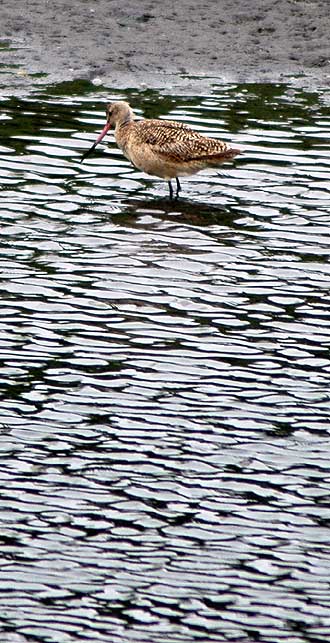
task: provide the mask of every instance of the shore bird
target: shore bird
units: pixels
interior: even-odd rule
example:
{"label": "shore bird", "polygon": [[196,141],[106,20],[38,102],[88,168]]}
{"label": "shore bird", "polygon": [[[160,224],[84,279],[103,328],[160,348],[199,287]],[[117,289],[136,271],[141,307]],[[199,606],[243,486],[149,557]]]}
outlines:
{"label": "shore bird", "polygon": [[108,132],[110,128],[114,127],[114,134],[117,145],[136,168],[148,174],[162,178],[168,182],[170,199],[174,199],[174,192],[171,180],[176,179],[176,191],[175,198],[178,198],[181,187],[178,177],[194,174],[206,168],[215,168],[232,159],[237,155],[241,153],[240,149],[232,147],[225,142],[202,135],[184,124],[176,121],[155,119],[136,120],[130,105],[124,101],[109,103],[106,108],[106,124],[91,148],[83,154],[81,162],[92,153],[95,148]]}

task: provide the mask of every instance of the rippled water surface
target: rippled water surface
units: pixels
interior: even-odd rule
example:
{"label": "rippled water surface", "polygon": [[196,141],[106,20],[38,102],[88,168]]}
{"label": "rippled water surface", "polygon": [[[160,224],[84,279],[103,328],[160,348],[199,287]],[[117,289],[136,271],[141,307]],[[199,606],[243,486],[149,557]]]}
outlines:
{"label": "rippled water surface", "polygon": [[[187,98],[135,91],[86,94],[78,86],[56,87],[24,99],[3,99],[0,112],[1,244],[0,372],[1,376],[1,529],[0,626],[3,642],[73,643],[79,641],[169,643],[218,641],[279,643],[324,642],[330,638],[330,468],[329,464],[330,296],[330,221],[329,90],[312,94],[280,85],[210,87],[210,95]],[[78,163],[105,123],[104,103],[121,97],[129,100],[139,116],[179,119],[206,133],[244,146],[245,154],[220,171],[209,171],[182,180],[182,200],[170,204],[165,183],[134,170],[111,141],[82,164]]]}

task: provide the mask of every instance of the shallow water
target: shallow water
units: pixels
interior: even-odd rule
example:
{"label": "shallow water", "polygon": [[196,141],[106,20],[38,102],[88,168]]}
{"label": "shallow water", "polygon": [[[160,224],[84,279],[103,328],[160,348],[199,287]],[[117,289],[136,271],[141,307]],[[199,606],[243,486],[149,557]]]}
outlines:
{"label": "shallow water", "polygon": [[[325,642],[330,634],[330,542],[329,389],[330,220],[329,91],[309,94],[280,85],[214,86],[208,96],[187,98],[135,91],[87,93],[83,83],[52,88],[26,98],[2,100],[0,158],[1,194],[0,258],[2,305],[0,310],[1,436],[1,530],[0,621],[3,641],[73,642],[80,641],[171,643],[199,641]],[[109,138],[110,147],[100,145],[95,155],[80,165],[81,154],[89,147],[105,122],[104,102],[128,98],[139,116],[177,118],[208,134],[243,145],[245,154],[219,172],[206,172],[182,180],[182,200],[169,204],[166,183],[133,170]]]}

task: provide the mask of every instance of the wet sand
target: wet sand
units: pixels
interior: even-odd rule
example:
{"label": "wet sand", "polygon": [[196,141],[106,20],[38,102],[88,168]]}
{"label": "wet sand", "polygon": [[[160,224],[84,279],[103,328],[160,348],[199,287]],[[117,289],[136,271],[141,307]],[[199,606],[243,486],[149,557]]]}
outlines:
{"label": "wet sand", "polygon": [[3,0],[0,9],[1,38],[0,43],[0,93],[6,94],[30,91],[40,85],[76,79],[85,79],[110,88],[137,87],[160,88],[165,91],[197,92],[215,82],[285,82],[289,79],[300,85],[308,87],[330,85],[330,14],[328,0],[244,0],[206,0],[201,4],[191,0],[157,2],[150,0],[133,1],[105,0],[58,0],[54,2],[46,0],[24,0],[14,3],[10,0]]}

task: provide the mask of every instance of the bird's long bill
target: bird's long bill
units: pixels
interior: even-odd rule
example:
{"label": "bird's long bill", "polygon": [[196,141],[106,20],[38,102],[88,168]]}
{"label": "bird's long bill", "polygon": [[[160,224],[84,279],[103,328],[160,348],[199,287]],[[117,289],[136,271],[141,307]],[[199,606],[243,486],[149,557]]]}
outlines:
{"label": "bird's long bill", "polygon": [[83,162],[94,150],[98,144],[104,137],[107,133],[110,128],[110,123],[107,122],[99,136],[97,138],[95,142],[90,149],[85,152],[82,157],[80,162]]}

